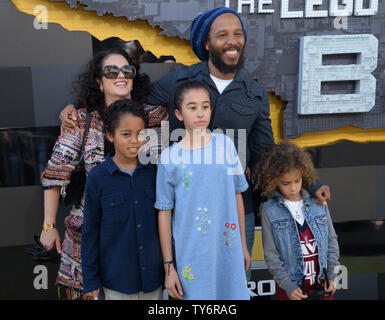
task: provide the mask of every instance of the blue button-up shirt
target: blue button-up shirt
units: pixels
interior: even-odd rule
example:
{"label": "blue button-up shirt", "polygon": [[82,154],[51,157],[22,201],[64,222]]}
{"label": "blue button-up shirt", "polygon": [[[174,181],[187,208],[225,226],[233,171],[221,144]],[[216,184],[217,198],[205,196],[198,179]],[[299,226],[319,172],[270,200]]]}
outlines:
{"label": "blue button-up shirt", "polygon": [[161,286],[164,274],[157,225],[157,212],[154,207],[155,197],[156,166],[151,164],[143,165],[139,163],[135,169],[132,176],[121,171],[109,156],[104,162],[91,170],[87,178],[84,212],[84,220],[82,230],[81,255],[82,260],[83,286],[85,293],[104,287],[120,292],[128,294],[153,291]]}

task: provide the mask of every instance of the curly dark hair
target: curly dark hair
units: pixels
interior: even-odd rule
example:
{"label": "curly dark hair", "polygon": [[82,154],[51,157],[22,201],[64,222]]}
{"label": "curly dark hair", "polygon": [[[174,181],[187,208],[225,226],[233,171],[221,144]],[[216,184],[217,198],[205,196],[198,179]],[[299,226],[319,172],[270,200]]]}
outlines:
{"label": "curly dark hair", "polygon": [[276,189],[279,178],[284,174],[294,169],[300,170],[302,174],[302,186],[305,188],[310,186],[316,181],[316,175],[311,156],[306,151],[292,143],[285,141],[271,146],[263,153],[255,171],[255,177],[257,182],[255,189],[260,188],[262,195],[268,197],[272,195]]}
{"label": "curly dark hair", "polygon": [[150,80],[148,75],[139,73],[140,65],[135,64],[126,51],[120,48],[111,48],[102,51],[95,55],[95,56],[88,64],[85,72],[79,75],[78,79],[73,84],[73,92],[78,99],[78,103],[74,106],[78,109],[84,107],[86,107],[89,112],[98,111],[101,116],[103,116],[106,108],[104,94],[100,91],[100,87],[97,81],[101,76],[103,62],[105,58],[112,54],[118,54],[123,56],[128,61],[130,65],[134,65],[137,71],[136,76],[133,80],[133,89],[131,93],[131,98],[135,101],[143,104],[146,96],[150,93]]}
{"label": "curly dark hair", "polygon": [[107,109],[105,113],[104,120],[104,125],[105,131],[113,136],[115,131],[118,125],[120,117],[124,114],[129,113],[142,119],[147,126],[147,118],[144,110],[142,105],[137,102],[133,100],[125,99],[119,99],[110,105]]}

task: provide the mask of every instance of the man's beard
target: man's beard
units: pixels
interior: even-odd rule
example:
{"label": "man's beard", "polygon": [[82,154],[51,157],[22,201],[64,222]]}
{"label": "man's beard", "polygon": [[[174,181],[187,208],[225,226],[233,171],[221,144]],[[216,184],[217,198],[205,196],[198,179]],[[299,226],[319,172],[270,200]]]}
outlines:
{"label": "man's beard", "polygon": [[[244,50],[242,49],[240,56],[237,64],[233,65],[229,65],[225,64],[223,60],[221,58],[221,52],[218,51],[211,47],[209,53],[212,63],[218,71],[222,73],[223,74],[236,73],[243,68],[244,64]],[[238,47],[233,47],[229,48],[226,48],[226,50],[230,50],[235,49],[239,52],[241,49]]]}

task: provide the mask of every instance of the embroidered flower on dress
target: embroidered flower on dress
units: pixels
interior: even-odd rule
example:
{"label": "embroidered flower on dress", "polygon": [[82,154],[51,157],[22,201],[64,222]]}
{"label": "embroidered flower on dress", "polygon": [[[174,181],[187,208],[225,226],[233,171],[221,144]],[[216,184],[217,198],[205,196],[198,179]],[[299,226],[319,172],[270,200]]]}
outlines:
{"label": "embroidered flower on dress", "polygon": [[190,266],[186,266],[183,271],[182,273],[183,277],[186,281],[186,284],[189,285],[190,285],[191,280],[195,279],[194,278],[194,276],[191,272],[190,274],[191,270],[191,267]]}
{"label": "embroidered flower on dress", "polygon": [[209,218],[207,213],[209,209],[205,208],[198,207],[197,209],[198,213],[198,217],[197,215],[195,219],[197,222],[197,231],[204,233],[207,233],[209,225],[211,224],[211,220]]}
{"label": "embroidered flower on dress", "polygon": [[235,231],[237,226],[236,225],[235,223],[229,224],[231,223],[225,223],[226,230],[223,233],[224,238],[225,236],[225,246],[231,248],[233,248],[235,243],[237,242],[236,235]]}
{"label": "embroidered flower on dress", "polygon": [[182,167],[183,171],[183,180],[182,185],[188,190],[190,189],[190,185],[192,173],[191,171],[187,171],[186,167],[183,163]]}

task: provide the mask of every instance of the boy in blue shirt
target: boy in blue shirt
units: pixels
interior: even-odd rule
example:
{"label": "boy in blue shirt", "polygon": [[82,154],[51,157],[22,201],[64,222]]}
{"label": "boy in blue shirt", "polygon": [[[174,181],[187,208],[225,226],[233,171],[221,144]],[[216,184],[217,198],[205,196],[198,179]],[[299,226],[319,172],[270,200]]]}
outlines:
{"label": "boy in blue shirt", "polygon": [[162,299],[163,270],[157,225],[157,214],[154,208],[156,175],[156,166],[150,163],[142,165],[138,160],[138,153],[144,142],[144,131],[146,123],[146,118],[143,107],[132,100],[123,99],[115,102],[108,107],[105,114],[104,123],[107,139],[114,144],[115,152],[113,157],[107,156],[105,161],[90,171],[87,180],[85,199],[84,219],[81,249],[83,280],[85,299],[97,299],[101,287],[104,291],[106,300],[119,299]]}

